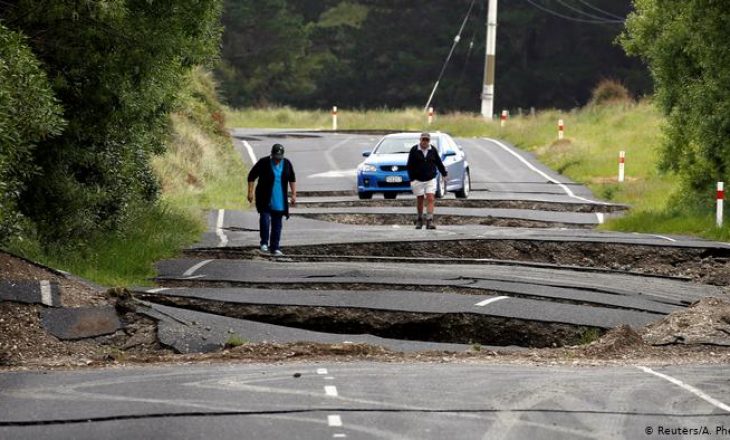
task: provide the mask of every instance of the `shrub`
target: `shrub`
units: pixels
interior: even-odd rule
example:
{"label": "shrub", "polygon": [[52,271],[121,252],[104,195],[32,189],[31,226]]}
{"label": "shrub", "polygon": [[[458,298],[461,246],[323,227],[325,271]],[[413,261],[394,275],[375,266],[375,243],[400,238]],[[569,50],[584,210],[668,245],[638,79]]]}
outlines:
{"label": "shrub", "polygon": [[632,99],[628,90],[625,86],[616,80],[604,79],[592,90],[592,96],[590,102],[591,105],[623,104],[631,102]]}

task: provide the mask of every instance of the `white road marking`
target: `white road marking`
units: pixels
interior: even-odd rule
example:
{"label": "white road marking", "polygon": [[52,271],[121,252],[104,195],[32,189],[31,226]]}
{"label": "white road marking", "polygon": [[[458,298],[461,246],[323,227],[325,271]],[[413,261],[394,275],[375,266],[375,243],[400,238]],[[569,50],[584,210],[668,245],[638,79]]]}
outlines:
{"label": "white road marking", "polygon": [[337,434],[333,434],[333,438],[345,438],[347,437],[346,434],[342,433],[335,433]]}
{"label": "white road marking", "polygon": [[328,415],[327,417],[328,421],[328,425],[332,427],[341,427],[342,425],[342,421],[340,415]]}
{"label": "white road marking", "polygon": [[352,177],[356,177],[357,173],[357,169],[351,169],[347,170],[335,170],[319,173],[309,175],[308,178],[333,178]]}
{"label": "white road marking", "polygon": [[157,288],[149,289],[145,292],[152,293],[158,293],[167,290],[169,290],[169,288],[165,288],[164,287],[160,288]]}
{"label": "white road marking", "polygon": [[212,259],[208,260],[205,260],[198,263],[189,268],[188,270],[183,273],[183,276],[186,277],[192,276],[196,271],[213,261]]}
{"label": "white road marking", "polygon": [[596,213],[597,220],[599,224],[603,224],[604,222],[605,217],[603,213]]}
{"label": "white road marking", "polygon": [[185,277],[180,278],[184,280],[198,279],[206,276],[204,275],[200,274],[202,275],[196,275]]}
{"label": "white road marking", "polygon": [[506,296],[497,296],[499,297],[495,297],[487,299],[475,304],[475,306],[483,307],[491,303],[505,299],[510,297]]}
{"label": "white road marking", "polygon": [[316,370],[316,373],[319,375],[324,375],[328,374],[328,370],[325,368],[320,368]]}
{"label": "white road marking", "polygon": [[50,281],[46,280],[40,281],[41,303],[48,306],[52,306],[53,304],[52,295],[52,291]]}
{"label": "white road marking", "polygon": [[334,377],[332,376],[327,376],[326,375],[325,380],[334,380]]}
{"label": "white road marking", "polygon": [[667,240],[671,242],[676,242],[677,240],[666,236],[660,235],[652,235],[655,237]]}
{"label": "white road marking", "polygon": [[339,171],[340,169],[331,154],[333,151],[352,140],[351,135],[343,140],[337,143],[325,151],[325,157],[327,161],[331,167],[331,169],[335,171]]}
{"label": "white road marking", "polygon": [[702,391],[675,378],[655,371],[647,367],[641,366],[635,366],[639,369],[647,373],[654,375],[670,382],[693,394],[720,409],[727,412],[730,412],[730,406],[708,395]]}
{"label": "white road marking", "polygon": [[336,386],[333,386],[329,385],[324,387],[325,393],[327,396],[336,397],[338,396],[338,392]]}
{"label": "white road marking", "polygon": [[220,240],[219,247],[225,247],[228,243],[228,238],[223,230],[225,211],[224,209],[219,209],[217,221],[216,226],[216,234]]}
{"label": "white road marking", "polygon": [[570,188],[537,168],[523,157],[501,142],[495,139],[485,138],[485,140],[492,142],[500,147],[519,160],[530,169],[545,178],[549,181],[560,186],[563,191],[570,197],[590,203],[601,204],[605,204],[607,203],[595,201],[575,195]]}
{"label": "white road marking", "polygon": [[242,143],[246,149],[248,153],[251,160],[252,164],[256,164],[257,160],[252,147],[248,142],[244,140]]}

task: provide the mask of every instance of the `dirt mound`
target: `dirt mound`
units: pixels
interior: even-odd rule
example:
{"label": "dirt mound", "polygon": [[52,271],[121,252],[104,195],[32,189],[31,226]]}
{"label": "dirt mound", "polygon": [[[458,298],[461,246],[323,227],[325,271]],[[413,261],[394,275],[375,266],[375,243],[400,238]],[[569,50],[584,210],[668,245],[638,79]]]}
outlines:
{"label": "dirt mound", "polygon": [[674,312],[661,320],[647,326],[642,335],[645,342],[654,345],[684,344],[691,345],[707,345],[730,346],[730,301],[714,298],[704,298],[685,309]]}
{"label": "dirt mound", "polygon": [[633,329],[629,326],[625,325],[621,325],[606,333],[604,336],[588,345],[585,349],[586,354],[592,356],[601,356],[619,354],[637,350],[644,344],[640,335]]}

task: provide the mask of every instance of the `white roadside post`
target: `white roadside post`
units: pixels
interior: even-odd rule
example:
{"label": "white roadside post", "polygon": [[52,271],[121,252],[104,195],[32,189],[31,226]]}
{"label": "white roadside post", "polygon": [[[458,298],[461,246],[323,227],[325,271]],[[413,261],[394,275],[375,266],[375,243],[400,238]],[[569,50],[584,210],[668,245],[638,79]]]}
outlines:
{"label": "white roadside post", "polygon": [[332,111],[332,127],[333,131],[336,131],[338,129],[337,116],[337,106],[333,106]]}
{"label": "white roadside post", "polygon": [[433,122],[434,116],[434,109],[433,107],[429,107],[428,110],[428,123],[430,126]]}
{"label": "white roadside post", "polygon": [[564,123],[563,119],[559,119],[558,122],[558,139],[561,140],[564,138]]}
{"label": "white roadside post", "polygon": [[624,182],[625,174],[625,151],[620,151],[619,156],[619,165],[618,178],[618,182]]}
{"label": "white roadside post", "polygon": [[500,125],[501,127],[505,127],[509,114],[508,110],[504,110],[501,112],[500,121]]}
{"label": "white roadside post", "polygon": [[722,227],[723,223],[724,198],[724,182],[717,182],[717,201],[716,222],[718,227]]}

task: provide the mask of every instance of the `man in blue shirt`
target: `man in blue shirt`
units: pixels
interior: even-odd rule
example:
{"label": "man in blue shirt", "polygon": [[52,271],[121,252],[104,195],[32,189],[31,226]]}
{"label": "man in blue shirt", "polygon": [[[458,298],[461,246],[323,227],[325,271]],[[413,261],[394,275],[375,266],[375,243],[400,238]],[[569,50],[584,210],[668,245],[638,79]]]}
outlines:
{"label": "man in blue shirt", "polygon": [[[271,151],[271,155],[260,159],[253,167],[248,176],[248,197],[249,204],[256,200],[256,208],[260,215],[259,223],[260,229],[260,251],[269,252],[274,256],[284,256],[280,248],[280,241],[282,229],[282,220],[284,216],[288,219],[289,215],[288,187],[292,189],[291,201],[292,207],[296,202],[296,179],[293,167],[290,161],[284,157],[284,147],[280,144],[274,144]],[[255,198],[254,195],[254,183],[258,178],[258,183],[255,187]]]}

